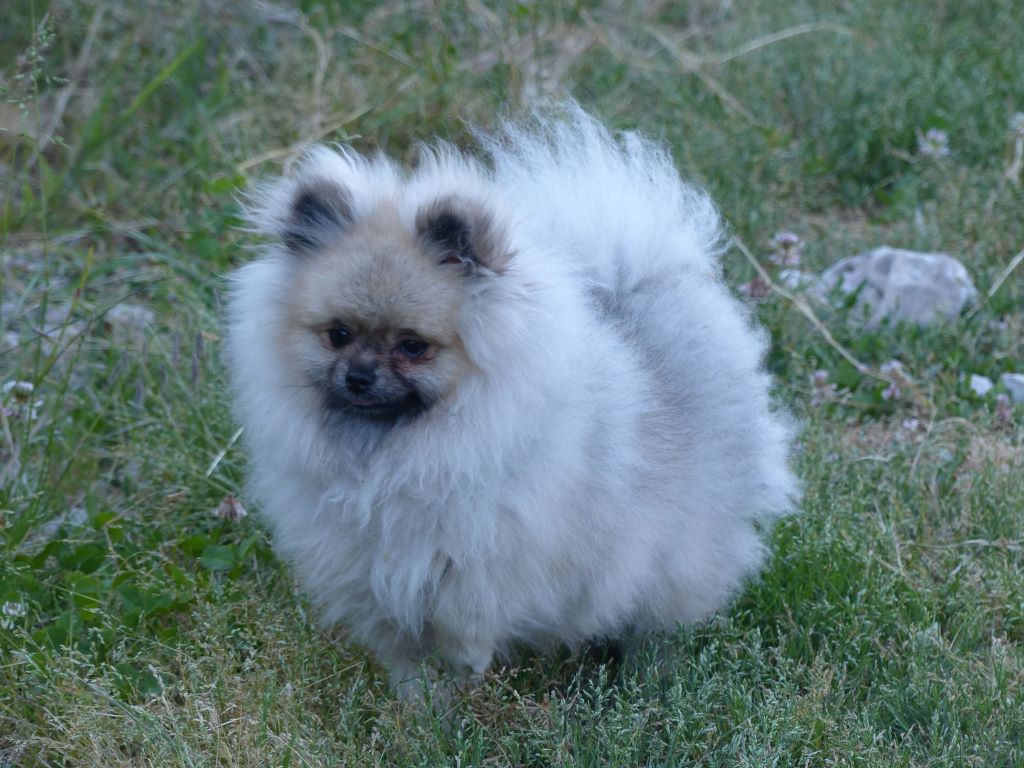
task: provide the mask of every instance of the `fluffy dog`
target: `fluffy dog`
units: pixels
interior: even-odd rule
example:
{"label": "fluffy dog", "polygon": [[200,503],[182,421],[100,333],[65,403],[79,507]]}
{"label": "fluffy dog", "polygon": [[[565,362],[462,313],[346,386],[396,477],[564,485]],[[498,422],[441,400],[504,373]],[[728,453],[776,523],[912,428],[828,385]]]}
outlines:
{"label": "fluffy dog", "polygon": [[312,150],[295,175],[260,188],[246,212],[253,228],[273,240],[259,259],[234,273],[227,349],[237,407],[252,460],[252,484],[277,545],[328,624],[339,623],[384,662],[400,695],[415,696],[422,662],[429,657],[456,675],[478,675],[511,646],[573,645],[696,622],[725,605],[764,561],[763,533],[771,519],[791,509],[797,488],[786,461],[791,428],[769,402],[769,378],[760,367],[766,341],[719,279],[720,218],[705,194],[681,182],[666,151],[634,134],[613,135],[586,114],[573,108],[481,137],[486,163],[443,144],[423,149],[420,166],[408,174],[384,157],[365,158],[349,148]]}

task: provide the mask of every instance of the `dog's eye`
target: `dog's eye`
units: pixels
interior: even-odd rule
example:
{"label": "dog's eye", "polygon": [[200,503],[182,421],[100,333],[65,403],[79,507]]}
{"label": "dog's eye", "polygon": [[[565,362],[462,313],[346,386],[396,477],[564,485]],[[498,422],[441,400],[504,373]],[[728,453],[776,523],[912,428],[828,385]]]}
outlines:
{"label": "dog's eye", "polygon": [[335,349],[339,349],[348,344],[351,340],[351,332],[344,326],[339,325],[329,328],[325,334],[328,344]]}
{"label": "dog's eye", "polygon": [[419,357],[425,353],[429,345],[424,341],[416,339],[406,339],[399,344],[400,350],[407,356],[411,358]]}

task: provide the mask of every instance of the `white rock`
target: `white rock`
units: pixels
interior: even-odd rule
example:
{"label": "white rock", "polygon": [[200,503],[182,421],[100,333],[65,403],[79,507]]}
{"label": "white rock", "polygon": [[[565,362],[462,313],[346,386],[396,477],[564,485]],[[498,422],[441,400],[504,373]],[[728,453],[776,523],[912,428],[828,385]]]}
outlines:
{"label": "white rock", "polygon": [[1017,403],[1024,403],[1024,373],[1003,373],[1000,377],[1000,381],[1007,390],[1012,400]]}
{"label": "white rock", "polygon": [[971,373],[969,381],[969,386],[972,391],[980,397],[984,397],[994,386],[993,380],[985,376]]}
{"label": "white rock", "polygon": [[867,325],[875,326],[884,318],[909,321],[925,326],[941,320],[954,320],[965,306],[976,300],[977,291],[968,272],[961,262],[946,254],[918,252],[882,246],[868,252],[841,260],[823,272],[811,290],[812,294],[823,301],[835,287],[848,295],[859,289],[857,307],[870,306]]}

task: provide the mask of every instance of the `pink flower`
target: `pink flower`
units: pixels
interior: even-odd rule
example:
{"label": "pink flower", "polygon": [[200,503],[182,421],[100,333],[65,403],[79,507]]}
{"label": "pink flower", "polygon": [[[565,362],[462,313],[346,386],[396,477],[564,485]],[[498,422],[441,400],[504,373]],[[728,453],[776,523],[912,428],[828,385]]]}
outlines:
{"label": "pink flower", "polygon": [[214,512],[215,516],[230,521],[237,521],[247,516],[247,512],[238,498],[233,495],[226,495]]}
{"label": "pink flower", "polygon": [[798,235],[790,231],[780,231],[775,234],[770,242],[773,252],[768,258],[769,262],[785,267],[794,267],[799,265],[801,260],[801,252],[805,244]]}
{"label": "pink flower", "polygon": [[750,281],[740,286],[739,291],[743,296],[753,299],[760,299],[765,297],[770,293],[771,289],[770,284],[760,276],[756,276]]}

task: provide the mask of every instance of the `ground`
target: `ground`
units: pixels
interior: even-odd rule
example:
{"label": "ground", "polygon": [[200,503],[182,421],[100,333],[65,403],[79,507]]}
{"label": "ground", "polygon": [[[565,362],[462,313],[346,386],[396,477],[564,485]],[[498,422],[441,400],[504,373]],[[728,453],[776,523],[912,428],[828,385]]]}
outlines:
{"label": "ground", "polygon": [[[0,766],[501,765],[1024,766],[1024,469],[1021,406],[971,392],[966,377],[1024,370],[1024,270],[1012,266],[1024,243],[1020,157],[1024,136],[1024,8],[1017,0],[938,2],[529,2],[486,5],[476,0],[287,3],[16,0],[7,7],[0,42],[0,383],[4,383],[0,483]],[[722,256],[726,280],[739,292],[756,274],[743,249],[776,278],[777,232],[793,232],[809,272],[878,244],[951,253],[964,261],[982,298],[957,321],[928,331],[905,326],[860,330],[848,307],[816,305],[813,323],[790,298],[770,291],[751,305],[770,333],[778,398],[803,424],[796,461],[805,488],[801,512],[773,530],[771,564],[740,600],[710,623],[653,642],[638,668],[605,667],[592,657],[524,658],[496,672],[443,719],[418,716],[394,702],[382,670],[338,631],[319,630],[254,514],[238,519],[213,514],[227,495],[244,496],[244,457],[226,400],[220,354],[223,274],[249,258],[251,237],[238,230],[237,191],[287,165],[312,141],[340,141],[414,161],[417,140],[437,135],[468,145],[471,124],[490,125],[500,112],[569,93],[616,128],[639,128],[669,145],[683,174],[714,195],[735,239]]]}

